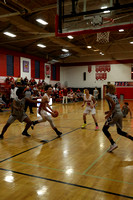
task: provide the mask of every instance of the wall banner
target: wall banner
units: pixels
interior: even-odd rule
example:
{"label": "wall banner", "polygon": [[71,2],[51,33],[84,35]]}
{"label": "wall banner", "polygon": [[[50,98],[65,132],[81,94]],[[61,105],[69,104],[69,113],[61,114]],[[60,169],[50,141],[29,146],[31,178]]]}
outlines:
{"label": "wall banner", "polygon": [[27,77],[30,81],[31,78],[31,59],[26,58],[22,57],[20,59],[20,76],[23,78]]}

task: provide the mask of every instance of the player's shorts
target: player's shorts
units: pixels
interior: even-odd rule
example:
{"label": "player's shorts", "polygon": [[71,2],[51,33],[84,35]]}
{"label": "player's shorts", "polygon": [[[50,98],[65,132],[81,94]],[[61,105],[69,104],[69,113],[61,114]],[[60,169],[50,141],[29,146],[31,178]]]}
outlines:
{"label": "player's shorts", "polygon": [[20,116],[16,116],[10,115],[10,116],[7,122],[9,124],[11,124],[16,120],[20,121],[18,122],[23,122],[25,118],[26,119],[28,117],[26,113],[24,113],[24,114]]}
{"label": "player's shorts", "polygon": [[112,114],[107,120],[106,119],[105,126],[114,126],[116,123],[117,128],[123,129],[122,128],[122,120],[123,116],[122,112],[118,112],[120,113],[116,113]]}
{"label": "player's shorts", "polygon": [[86,114],[90,114],[91,112],[92,115],[96,114],[96,110],[93,106],[92,110],[89,106],[87,108],[87,105],[83,113]]}
{"label": "player's shorts", "polygon": [[47,121],[53,120],[51,118],[51,115],[48,115],[48,114],[45,110],[41,109],[40,114],[44,122]]}

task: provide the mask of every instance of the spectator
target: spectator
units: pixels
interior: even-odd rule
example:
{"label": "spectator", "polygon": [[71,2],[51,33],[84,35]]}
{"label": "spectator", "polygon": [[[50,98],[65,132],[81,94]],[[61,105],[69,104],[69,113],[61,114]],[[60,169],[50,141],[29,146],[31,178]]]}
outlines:
{"label": "spectator", "polygon": [[66,87],[63,89],[63,105],[65,100],[66,105],[67,103],[68,98],[67,95],[68,91]]}
{"label": "spectator", "polygon": [[10,99],[12,103],[14,98],[15,99],[17,97],[16,92],[18,88],[14,86],[16,85],[12,84],[11,85],[10,98]]}
{"label": "spectator", "polygon": [[99,100],[98,99],[99,92],[96,87],[95,88],[93,91],[93,95],[95,99],[95,100]]}
{"label": "spectator", "polygon": [[11,84],[14,84],[15,82],[14,78],[12,77],[14,76],[11,76],[10,81]]}
{"label": "spectator", "polygon": [[[25,92],[25,98],[26,98],[30,100],[32,99],[32,92],[30,90],[29,86],[27,86]],[[34,113],[32,109],[32,103],[29,103],[28,100],[25,104],[25,111],[26,113],[28,106],[30,110],[31,115],[32,114]]]}
{"label": "spectator", "polygon": [[2,94],[0,92],[0,112],[3,112],[2,108],[5,107],[5,103],[2,99]]}

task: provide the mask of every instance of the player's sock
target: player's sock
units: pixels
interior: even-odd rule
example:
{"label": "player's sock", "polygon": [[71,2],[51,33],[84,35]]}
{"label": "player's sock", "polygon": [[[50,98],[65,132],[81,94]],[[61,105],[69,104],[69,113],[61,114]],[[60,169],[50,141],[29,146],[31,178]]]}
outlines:
{"label": "player's sock", "polygon": [[110,140],[110,141],[112,145],[115,143],[113,139]]}
{"label": "player's sock", "polygon": [[98,123],[96,121],[95,123],[96,127],[98,127]]}

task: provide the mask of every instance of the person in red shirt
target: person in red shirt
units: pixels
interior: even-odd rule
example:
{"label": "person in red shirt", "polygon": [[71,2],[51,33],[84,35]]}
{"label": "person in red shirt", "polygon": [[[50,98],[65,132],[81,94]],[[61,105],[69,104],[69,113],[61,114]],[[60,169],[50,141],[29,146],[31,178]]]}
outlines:
{"label": "person in red shirt", "polygon": [[13,76],[10,78],[10,83],[14,83],[15,82]]}
{"label": "person in red shirt", "polygon": [[68,96],[67,98],[68,89],[67,88],[63,88],[63,105],[65,100],[66,105],[67,103]]}

